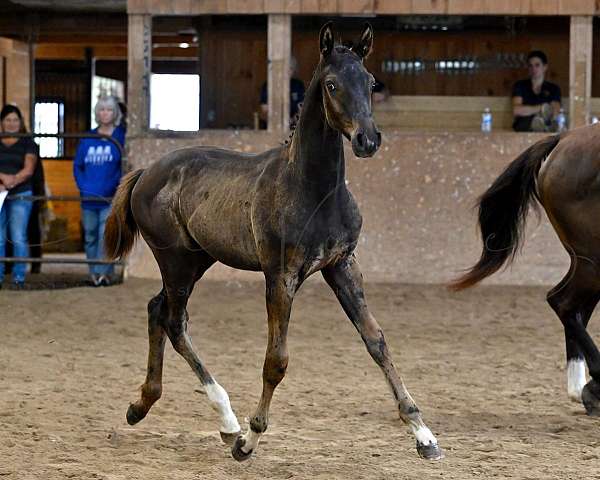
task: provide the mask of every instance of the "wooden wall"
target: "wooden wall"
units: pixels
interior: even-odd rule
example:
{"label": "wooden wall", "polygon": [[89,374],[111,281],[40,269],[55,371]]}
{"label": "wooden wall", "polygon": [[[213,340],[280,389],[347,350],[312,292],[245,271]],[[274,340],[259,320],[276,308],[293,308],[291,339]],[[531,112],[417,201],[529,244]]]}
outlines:
{"label": "wooden wall", "polygon": [[[72,133],[84,132],[88,126],[89,98],[89,89],[87,85],[87,75],[84,73],[52,71],[38,71],[36,81],[36,99],[53,98],[63,101],[65,105],[65,132]],[[65,157],[72,158],[75,154],[77,140],[65,140]]]}
{"label": "wooden wall", "polygon": [[[46,183],[53,195],[80,195],[74,179],[73,174],[72,160],[62,160],[44,159],[43,163]],[[80,246],[82,241],[81,234],[81,210],[79,202],[68,201],[53,201],[51,205],[53,212],[57,218],[63,218],[67,220],[67,228],[68,238],[65,242],[58,246],[50,245],[44,250],[53,252],[53,248],[58,248],[60,252],[66,249]]]}
{"label": "wooden wall", "polygon": [[30,107],[30,58],[28,44],[6,38],[0,38],[0,76],[2,76],[0,95],[0,104],[8,103],[12,103],[18,106],[27,122],[28,123]]}
{"label": "wooden wall", "polygon": [[303,14],[406,14],[445,15],[468,14],[491,15],[594,15],[600,11],[600,6],[596,0],[250,0],[173,0],[169,1],[153,0],[127,0],[127,13],[175,15],[182,15],[272,13]]}
{"label": "wooden wall", "polygon": [[[382,72],[382,62],[389,59],[404,60],[414,58],[433,60],[463,57],[491,58],[498,52],[520,54],[535,49],[540,49],[546,52],[550,60],[550,67],[546,78],[560,86],[564,96],[568,96],[569,74],[569,42],[568,23],[565,23],[565,30],[553,33],[533,34],[522,33],[515,35],[493,32],[488,34],[468,32],[444,33],[376,32],[374,53],[367,59],[367,67],[389,88],[391,95],[452,96],[510,96],[514,82],[527,76],[527,69],[498,68],[460,74],[440,74],[434,70],[412,75],[391,74]],[[210,87],[202,92],[204,99],[203,128],[225,128],[229,126],[245,126],[249,128],[253,125],[253,112],[258,111],[260,86],[266,81],[266,53],[267,45],[266,32],[232,32],[220,31],[204,35],[200,40],[201,71],[202,80]],[[318,58],[317,31],[293,31],[292,51],[298,61],[299,69],[296,75],[308,85]],[[594,85],[593,96],[600,96],[600,77]],[[211,109],[215,114],[215,121],[209,121],[206,114]],[[596,48],[595,57],[600,63],[600,54]]]}
{"label": "wooden wall", "polygon": [[201,122],[202,128],[252,127],[253,123],[253,113],[258,110],[260,86],[266,81],[267,67],[267,30],[261,32],[217,31],[207,31],[200,35],[200,56],[202,91],[202,101]]}

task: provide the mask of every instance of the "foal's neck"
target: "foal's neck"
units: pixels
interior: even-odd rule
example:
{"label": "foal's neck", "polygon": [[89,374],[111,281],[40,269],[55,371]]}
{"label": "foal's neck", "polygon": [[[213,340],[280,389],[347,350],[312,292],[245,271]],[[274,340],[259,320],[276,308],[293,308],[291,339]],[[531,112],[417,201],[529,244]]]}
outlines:
{"label": "foal's neck", "polygon": [[333,188],[344,183],[345,175],[345,165],[342,138],[340,132],[330,127],[325,117],[325,113],[323,109],[322,93],[317,71],[308,88],[295,131],[293,135],[289,151],[290,167],[296,171],[303,180],[321,185],[326,188]]}

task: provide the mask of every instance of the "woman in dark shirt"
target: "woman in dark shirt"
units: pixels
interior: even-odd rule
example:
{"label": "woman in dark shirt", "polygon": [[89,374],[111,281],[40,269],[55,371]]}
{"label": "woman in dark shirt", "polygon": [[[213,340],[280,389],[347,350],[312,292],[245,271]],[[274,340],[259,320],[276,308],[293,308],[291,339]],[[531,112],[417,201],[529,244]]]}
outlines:
{"label": "woman in dark shirt", "polygon": [[[37,159],[37,146],[30,138],[2,137],[0,141],[0,191],[8,190],[8,195],[32,195],[31,177],[33,173]],[[33,203],[29,200],[11,199],[5,201],[0,210],[0,256],[5,256],[8,230],[13,247],[13,256],[18,257],[29,257],[29,250],[27,236],[27,227]],[[23,117],[17,106],[7,105],[0,112],[0,132],[5,133],[19,133],[25,131]],[[13,281],[17,287],[22,287],[25,279],[26,269],[26,263],[16,263],[13,268],[12,275]],[[0,262],[0,286],[4,278],[5,264]]]}

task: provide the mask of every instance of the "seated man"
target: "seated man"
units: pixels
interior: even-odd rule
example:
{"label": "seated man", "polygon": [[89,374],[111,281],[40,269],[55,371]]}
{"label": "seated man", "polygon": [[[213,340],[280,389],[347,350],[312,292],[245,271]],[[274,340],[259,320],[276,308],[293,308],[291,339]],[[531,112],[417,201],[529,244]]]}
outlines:
{"label": "seated man", "polygon": [[373,103],[376,104],[384,102],[389,98],[389,91],[384,83],[380,81],[377,77],[373,77],[375,78],[375,86],[372,91],[373,92],[372,97]]}
{"label": "seated man", "polygon": [[561,105],[561,91],[558,85],[544,80],[548,65],[547,56],[541,51],[531,51],[527,57],[529,78],[516,82],[513,88],[512,99],[514,120],[512,128],[516,131],[556,131],[556,122],[553,122],[559,114]]}
{"label": "seated man", "polygon": [[[297,62],[295,58],[291,56],[290,61],[290,128],[294,127],[297,120],[296,116],[300,113],[300,105],[304,101],[305,89],[304,83],[300,79],[293,77],[297,69]],[[261,86],[260,99],[260,128],[264,129],[267,128],[268,106],[268,97],[267,84],[266,82]]]}

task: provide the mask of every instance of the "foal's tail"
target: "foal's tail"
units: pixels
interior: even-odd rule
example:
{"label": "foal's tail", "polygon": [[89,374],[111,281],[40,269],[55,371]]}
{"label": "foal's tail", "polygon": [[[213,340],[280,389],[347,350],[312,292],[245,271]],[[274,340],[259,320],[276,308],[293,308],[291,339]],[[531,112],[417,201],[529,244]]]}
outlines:
{"label": "foal's tail", "polygon": [[138,233],[138,226],[133,217],[130,205],[131,195],[133,188],[144,170],[138,169],[124,176],[117,190],[112,202],[112,210],[106,222],[104,239],[106,255],[110,260],[121,259],[129,253],[133,246],[136,237]]}
{"label": "foal's tail", "polygon": [[496,272],[506,263],[511,264],[521,244],[529,206],[534,197],[538,199],[536,191],[536,178],[543,161],[556,146],[561,138],[559,134],[544,139],[531,146],[514,160],[479,199],[479,225],[483,246],[480,260],[464,274],[450,283],[449,288],[456,291],[470,287]]}

